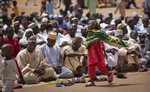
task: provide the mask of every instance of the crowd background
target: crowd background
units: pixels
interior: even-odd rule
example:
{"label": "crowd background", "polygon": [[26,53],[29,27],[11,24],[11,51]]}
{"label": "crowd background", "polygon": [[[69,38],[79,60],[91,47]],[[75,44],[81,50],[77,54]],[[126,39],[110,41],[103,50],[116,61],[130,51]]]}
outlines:
{"label": "crowd background", "polygon": [[[127,15],[121,16],[120,15],[114,16],[113,12],[107,11],[105,15],[105,13],[101,12],[101,8],[97,11],[98,2],[102,3],[104,1],[90,0],[86,0],[86,7],[82,6],[84,10],[76,3],[71,4],[71,0],[63,0],[63,4],[62,2],[56,4],[49,0],[44,0],[38,5],[38,3],[30,6],[30,4],[24,3],[24,8],[20,8],[20,4],[13,0],[14,1],[2,2],[1,5],[1,20],[0,24],[1,30],[1,45],[9,43],[12,44],[13,50],[12,57],[16,58],[23,74],[23,76],[25,83],[38,83],[50,77],[57,79],[60,78],[66,78],[70,77],[79,76],[81,80],[80,81],[84,81],[84,74],[87,74],[87,65],[88,67],[88,73],[90,78],[92,78],[88,82],[87,86],[95,86],[94,80],[97,80],[95,75],[96,73],[93,67],[99,66],[98,67],[102,73],[108,75],[108,79],[107,79],[109,83],[113,81],[112,70],[117,71],[118,78],[127,78],[124,74],[128,71],[146,71],[149,66],[149,62],[150,58],[149,53],[150,48],[149,43],[150,28],[149,25],[149,5],[150,3],[146,0],[143,1],[143,6],[137,6],[133,0],[129,1],[123,0],[121,1],[126,2],[125,7],[127,9],[131,9],[130,4],[133,4],[137,11],[142,11],[142,14],[137,14],[140,12],[133,12],[131,15],[127,13]],[[128,46],[122,41],[122,40],[127,40]],[[114,6],[116,6],[115,1],[110,3]],[[27,9],[33,6],[33,12],[31,9]],[[90,13],[84,13],[89,9]],[[99,53],[103,53],[103,49],[105,49],[104,55]],[[84,64],[86,60],[88,60],[88,64]],[[12,47],[6,45],[7,49]],[[101,54],[100,58],[95,56]],[[100,39],[102,42],[95,42]],[[92,53],[87,54],[87,50]],[[109,5],[104,2],[106,7]],[[40,67],[44,65],[44,69]],[[5,51],[3,48],[1,52]],[[100,37],[104,35],[104,38]],[[103,60],[105,56],[106,60]],[[107,62],[105,67],[105,61]],[[64,85],[70,85],[69,83]],[[100,65],[98,62],[101,61]],[[96,47],[99,45],[101,47]],[[39,9],[36,8],[39,6]],[[103,42],[108,43],[104,44]],[[4,89],[7,90],[7,87]],[[99,50],[97,53],[97,49]],[[38,12],[35,11],[38,10]],[[47,63],[44,62],[47,61]],[[130,66],[127,65],[130,64]],[[76,79],[73,80],[76,81]]]}

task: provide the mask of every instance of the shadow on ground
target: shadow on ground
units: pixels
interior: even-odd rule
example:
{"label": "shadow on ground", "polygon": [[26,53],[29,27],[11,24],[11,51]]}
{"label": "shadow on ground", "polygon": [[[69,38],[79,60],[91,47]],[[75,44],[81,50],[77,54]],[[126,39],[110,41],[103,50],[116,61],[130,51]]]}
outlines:
{"label": "shadow on ground", "polygon": [[102,85],[98,85],[95,87],[119,87],[130,86],[139,85],[143,85],[141,84],[117,84],[111,83],[113,84]]}

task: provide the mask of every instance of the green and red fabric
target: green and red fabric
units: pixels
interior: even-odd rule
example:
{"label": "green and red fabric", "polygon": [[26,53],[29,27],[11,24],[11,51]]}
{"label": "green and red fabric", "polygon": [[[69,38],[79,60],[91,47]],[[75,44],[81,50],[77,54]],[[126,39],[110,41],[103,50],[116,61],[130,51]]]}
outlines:
{"label": "green and red fabric", "polygon": [[121,38],[113,36],[110,36],[105,33],[101,32],[98,30],[93,29],[88,31],[88,35],[86,39],[86,46],[88,49],[89,45],[90,45],[95,41],[100,40],[111,45],[119,47],[127,47],[128,46],[126,42],[124,42]]}

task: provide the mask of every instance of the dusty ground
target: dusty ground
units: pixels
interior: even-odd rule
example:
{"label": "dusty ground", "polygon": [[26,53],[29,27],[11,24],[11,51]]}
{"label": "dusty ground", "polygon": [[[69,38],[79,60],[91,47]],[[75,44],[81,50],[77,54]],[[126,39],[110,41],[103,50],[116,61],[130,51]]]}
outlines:
{"label": "dusty ground", "polygon": [[[38,12],[40,11],[41,0],[35,0],[37,1],[37,5],[39,6],[32,6],[34,5],[33,0],[30,1],[28,5],[29,6],[25,6],[25,1],[27,0],[17,0],[18,2],[19,11],[21,12],[24,11],[28,14],[29,14],[34,11],[35,13],[35,11]],[[115,8],[104,8],[100,9],[102,8],[97,8],[97,12],[101,12],[103,14],[108,14],[106,13],[110,12],[114,13]],[[142,9],[135,9],[132,5],[131,8],[132,9],[126,10],[127,14],[126,12],[127,16],[128,16],[132,14],[133,12],[137,12],[138,14],[142,15]],[[137,2],[138,6],[140,6],[140,8],[143,0],[134,0]],[[57,13],[59,12],[59,9],[56,9],[54,10],[56,14]],[[86,8],[84,11],[84,13],[85,15],[88,11]],[[64,4],[61,4],[61,8],[64,8],[63,5]],[[11,11],[11,9],[9,9],[9,14]],[[116,15],[113,16],[115,16],[119,14],[118,12]]]}
{"label": "dusty ground", "polygon": [[[45,85],[30,87],[26,87],[22,89],[16,89],[15,92],[150,92],[150,72],[145,72],[147,73],[134,73],[128,74],[128,78],[126,79],[120,79],[114,78],[114,81],[112,85],[111,85],[106,82],[99,82],[95,83],[98,85],[96,87],[88,88],[85,87],[85,83],[83,84],[76,84],[72,86],[68,87],[64,87],[64,86],[60,88],[55,87],[55,85],[54,84],[50,85]],[[37,0],[37,2],[38,6],[33,6],[33,1],[29,2],[31,3],[27,5],[29,6],[25,6],[25,0],[17,0],[18,2],[19,11],[21,12],[24,11],[28,14],[34,11],[39,12],[40,10],[40,4],[41,0]],[[98,7],[97,12],[101,12],[101,13],[105,14],[109,12],[114,12],[115,8],[99,8]],[[128,16],[132,14],[133,12],[137,12],[138,14],[142,15],[142,9],[136,9],[132,7],[132,8],[126,11]],[[136,1],[140,7],[141,5],[143,0],[136,0]],[[87,10],[84,10],[84,14],[88,13],[87,12]],[[58,13],[59,9],[56,9],[55,12]],[[9,10],[9,14],[11,12],[10,8]],[[117,12],[117,14],[115,16],[119,14]],[[64,6],[60,7],[63,8],[63,7]]]}
{"label": "dusty ground", "polygon": [[126,79],[118,79],[115,77],[114,76],[114,81],[111,85],[106,82],[96,82],[97,86],[95,87],[88,87],[90,88],[85,87],[85,83],[81,84],[76,84],[72,86],[67,87],[63,86],[58,88],[57,86],[56,88],[54,84],[50,85],[37,86],[33,87],[29,87],[21,89],[16,89],[15,92],[150,92],[150,72],[145,72],[147,73],[134,73],[128,74],[128,78]]}

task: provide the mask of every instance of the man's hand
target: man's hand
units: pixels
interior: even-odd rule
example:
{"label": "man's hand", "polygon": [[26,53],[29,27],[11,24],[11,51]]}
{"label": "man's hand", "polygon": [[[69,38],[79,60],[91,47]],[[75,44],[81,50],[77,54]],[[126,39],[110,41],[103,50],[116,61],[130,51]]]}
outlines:
{"label": "man's hand", "polygon": [[116,52],[114,49],[113,50],[112,48],[111,52],[114,56]]}
{"label": "man's hand", "polygon": [[62,67],[60,66],[56,67],[53,67],[53,68],[57,74],[60,74],[62,70]]}
{"label": "man's hand", "polygon": [[113,48],[113,49],[106,50],[107,53],[112,53],[114,55],[116,53],[116,49]]}
{"label": "man's hand", "polygon": [[42,75],[45,73],[45,68],[42,66],[38,66],[34,71],[35,74]]}

